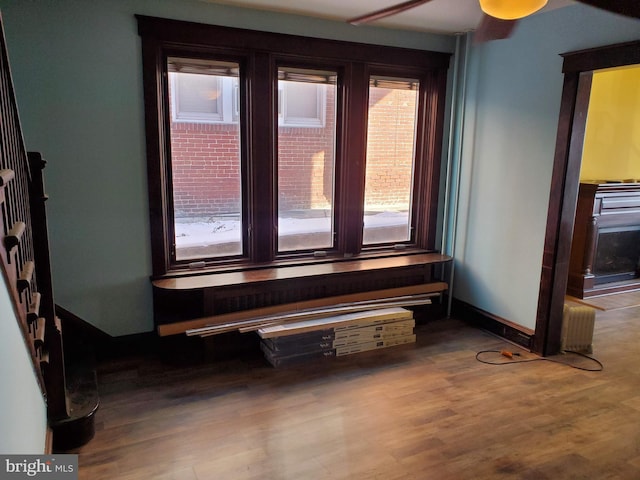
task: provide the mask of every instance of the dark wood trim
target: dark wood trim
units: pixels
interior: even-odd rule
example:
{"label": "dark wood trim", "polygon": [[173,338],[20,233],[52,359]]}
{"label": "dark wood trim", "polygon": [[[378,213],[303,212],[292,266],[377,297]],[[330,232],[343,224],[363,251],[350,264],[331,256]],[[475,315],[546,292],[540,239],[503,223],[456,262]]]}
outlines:
{"label": "dark wood trim", "polygon": [[451,257],[435,253],[418,255],[392,257],[360,260],[362,259],[311,265],[300,265],[285,267],[223,273],[213,273],[208,275],[192,276],[159,279],[152,282],[155,288],[167,290],[197,290],[205,288],[227,287],[237,285],[245,285],[275,281],[290,280],[297,281],[303,278],[325,276],[347,273],[367,272],[371,273],[388,271],[392,269],[428,265],[438,265],[445,264],[451,261]]}
{"label": "dark wood trim", "polygon": [[79,347],[88,351],[99,360],[128,356],[142,353],[155,352],[157,347],[157,337],[154,332],[125,335],[115,337],[96,327],[74,313],[56,304],[56,314],[60,317],[65,330],[65,349],[69,348],[72,358],[78,354],[72,350]]}
{"label": "dark wood trim", "polygon": [[[422,80],[420,106],[425,112],[418,117],[421,122],[417,125],[418,136],[416,149],[418,157],[430,159],[440,159],[442,155],[444,124],[438,120],[444,118],[445,98],[441,95],[433,95],[433,92],[446,91],[447,71],[437,71],[430,74]],[[414,181],[419,185],[414,185],[414,195],[415,199],[414,212],[416,220],[415,242],[418,247],[430,250],[436,250],[436,236],[437,228],[439,187],[441,166],[441,161],[418,162],[419,169],[416,173]]]}
{"label": "dark wood trim", "polygon": [[453,298],[452,305],[452,312],[454,317],[495,334],[526,349],[531,350],[535,342],[535,338],[534,331],[526,328],[477,308],[459,299]]}
{"label": "dark wood trim", "polygon": [[47,195],[44,190],[44,182],[43,173],[46,163],[41,154],[36,152],[28,152],[28,160],[31,173],[31,180],[29,184],[30,208],[32,231],[33,251],[36,273],[38,291],[42,293],[39,308],[39,316],[45,319],[46,343],[50,366],[55,364],[56,368],[49,368],[45,379],[47,391],[47,397],[48,415],[50,420],[55,419],[67,418],[69,414],[67,403],[67,396],[64,353],[61,327],[56,317],[53,289],[46,208]]}
{"label": "dark wood trim", "polygon": [[[138,29],[142,39],[144,89],[153,277],[188,271],[190,261],[176,261],[173,229],[169,129],[166,59],[167,55],[206,57],[215,56],[232,57],[243,64],[246,78],[241,78],[243,126],[241,146],[243,171],[243,217],[245,224],[243,255],[232,258],[204,259],[202,267],[210,269],[252,268],[283,261],[307,262],[312,253],[279,255],[277,251],[277,145],[275,105],[276,97],[275,85],[264,79],[273,79],[279,62],[337,69],[342,75],[338,101],[336,160],[336,238],[334,248],[328,252],[329,261],[338,261],[361,254],[365,172],[369,73],[373,71],[421,79],[415,183],[417,242],[408,248],[435,250],[447,73],[450,54],[271,33],[162,19],[137,15]],[[384,250],[390,255],[392,246],[376,247],[365,251],[365,255]]]}
{"label": "dark wood trim", "polygon": [[155,326],[188,322],[214,316],[227,322],[232,320],[220,315],[251,311],[256,312],[264,308],[275,308],[285,305],[298,305],[302,302],[338,298],[346,295],[376,293],[398,288],[429,285],[440,290],[446,290],[446,285],[440,281],[445,266],[452,261],[450,257],[438,254],[420,255],[358,260],[320,264],[212,274],[200,276],[186,276],[153,280]]}
{"label": "dark wood trim", "polygon": [[563,54],[563,73],[575,73],[586,72],[600,69],[632,65],[640,63],[640,41],[635,41],[611,45],[612,46],[594,48]]}
{"label": "dark wood trim", "polygon": [[122,357],[155,351],[157,344],[157,338],[154,332],[147,332],[138,334],[124,335],[115,337],[96,327],[77,315],[61,306],[56,304],[56,312],[64,325],[65,337],[65,351],[70,354],[72,364],[78,358],[86,362],[82,357],[88,353],[97,360]]}
{"label": "dark wood trim", "polygon": [[167,195],[163,187],[168,183],[165,177],[166,158],[164,149],[162,149],[164,133],[164,123],[157,120],[165,117],[163,110],[163,101],[159,96],[164,89],[159,83],[163,77],[163,73],[158,70],[161,63],[161,46],[155,38],[145,38],[142,42],[143,85],[145,112],[145,124],[147,169],[150,223],[150,236],[152,256],[152,270],[156,275],[160,272],[166,272],[169,267],[170,250],[165,233],[168,223],[164,207],[167,203]]}
{"label": "dark wood trim", "polygon": [[[251,196],[249,217],[250,225],[250,234],[253,238],[249,238],[251,251],[250,260],[256,263],[267,262],[273,260],[273,253],[276,249],[277,241],[276,232],[273,226],[277,224],[276,187],[276,161],[274,124],[277,125],[277,121],[274,117],[276,93],[272,84],[264,81],[260,82],[261,78],[275,78],[274,65],[271,54],[259,52],[252,56],[253,66],[250,70],[249,93],[252,114],[249,120],[251,133],[249,142],[240,142],[251,144],[249,155],[253,157],[249,163],[249,195]],[[271,148],[264,147],[271,144]]]}
{"label": "dark wood trim", "polygon": [[[570,251],[582,153],[582,142],[575,142],[574,138],[583,138],[586,122],[591,82],[591,73],[578,75],[566,75],[558,131],[551,190],[552,194],[548,209],[548,218],[542,267],[543,275],[542,287],[539,298],[537,324],[537,342],[534,346],[535,353],[544,354],[557,353],[560,349],[560,339],[562,324],[562,307],[565,297],[570,258]],[[546,287],[548,281],[553,288]]]}
{"label": "dark wood trim", "polygon": [[338,198],[340,202],[338,232],[338,251],[355,256],[361,252],[363,235],[362,228],[354,235],[348,235],[350,230],[349,226],[361,224],[364,212],[365,178],[366,161],[367,121],[368,90],[356,87],[359,85],[368,84],[369,70],[363,63],[357,63],[350,66],[345,79],[347,97],[342,112],[341,124],[343,128],[341,138],[342,154],[339,166],[340,178],[339,188],[341,187]]}
{"label": "dark wood trim", "polygon": [[309,37],[203,24],[141,15],[136,15],[139,35],[143,37],[153,37],[162,42],[178,42],[184,45],[197,45],[220,48],[228,47],[246,50],[260,50],[264,52],[278,52],[282,54],[307,56],[312,51],[316,57],[338,60],[355,60],[371,64],[386,64],[388,59],[393,58],[393,64],[432,69],[448,68],[450,55],[449,53],[377,45]]}
{"label": "dark wood trim", "polygon": [[562,313],[569,269],[570,253],[578,190],[584,132],[593,70],[640,63],[640,41],[632,42],[564,54],[563,70],[565,74],[559,119],[547,221],[536,323],[536,333],[532,350],[543,355],[551,355],[560,351],[561,339]]}
{"label": "dark wood trim", "polygon": [[80,317],[61,306],[56,304],[55,309],[56,314],[62,321],[65,328],[65,334],[78,334],[82,337],[83,341],[88,341],[92,343],[108,342],[114,338],[105,332],[96,327]]}

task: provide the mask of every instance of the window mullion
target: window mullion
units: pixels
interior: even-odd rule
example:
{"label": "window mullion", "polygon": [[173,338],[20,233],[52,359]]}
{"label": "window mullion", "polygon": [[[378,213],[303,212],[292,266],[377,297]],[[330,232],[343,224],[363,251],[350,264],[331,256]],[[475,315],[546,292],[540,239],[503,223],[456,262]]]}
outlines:
{"label": "window mullion", "polygon": [[[273,260],[276,249],[276,230],[277,218],[275,180],[275,137],[276,119],[274,107],[275,70],[270,54],[256,53],[249,69],[248,95],[249,101],[249,135],[250,141],[248,146],[249,218],[251,229],[249,249],[250,259],[255,262],[264,262]],[[265,79],[274,79],[266,82]]]}
{"label": "window mullion", "polygon": [[345,94],[343,100],[341,138],[340,144],[341,156],[337,189],[339,196],[339,219],[338,223],[339,249],[346,254],[358,254],[361,250],[363,227],[365,166],[367,121],[368,85],[368,69],[364,63],[353,63],[345,71],[344,87]]}

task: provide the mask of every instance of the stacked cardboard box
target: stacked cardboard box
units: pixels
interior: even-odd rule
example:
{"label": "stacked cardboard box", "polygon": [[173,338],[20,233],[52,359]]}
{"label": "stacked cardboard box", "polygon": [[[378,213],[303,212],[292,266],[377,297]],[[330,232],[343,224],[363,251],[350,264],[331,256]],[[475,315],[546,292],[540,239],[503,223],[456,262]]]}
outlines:
{"label": "stacked cardboard box", "polygon": [[305,362],[313,359],[343,356],[371,350],[416,342],[416,337],[414,333],[415,322],[412,311],[399,307],[352,313],[262,328],[257,331],[261,339],[261,347],[266,359],[274,366],[288,365]]}

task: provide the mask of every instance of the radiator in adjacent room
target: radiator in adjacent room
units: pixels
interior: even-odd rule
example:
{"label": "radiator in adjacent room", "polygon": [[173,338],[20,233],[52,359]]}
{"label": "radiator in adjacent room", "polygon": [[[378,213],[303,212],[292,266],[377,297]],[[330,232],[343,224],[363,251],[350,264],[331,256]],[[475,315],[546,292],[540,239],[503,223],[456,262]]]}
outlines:
{"label": "radiator in adjacent room", "polygon": [[588,306],[577,306],[565,305],[563,314],[562,337],[562,351],[572,351],[592,353],[592,347],[596,310]]}

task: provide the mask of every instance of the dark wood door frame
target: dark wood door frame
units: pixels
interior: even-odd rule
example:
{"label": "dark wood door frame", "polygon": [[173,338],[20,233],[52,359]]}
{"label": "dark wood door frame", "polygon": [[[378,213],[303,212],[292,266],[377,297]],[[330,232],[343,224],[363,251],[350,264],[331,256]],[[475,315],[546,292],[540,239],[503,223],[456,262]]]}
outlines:
{"label": "dark wood door frame", "polygon": [[637,64],[640,64],[640,41],[626,43],[563,54],[563,65],[564,81],[558,127],[545,238],[536,325],[533,349],[537,354],[550,355],[560,352],[563,307],[567,284],[571,243],[577,198],[585,128],[593,71],[607,68]]}

